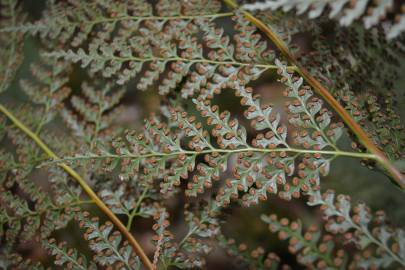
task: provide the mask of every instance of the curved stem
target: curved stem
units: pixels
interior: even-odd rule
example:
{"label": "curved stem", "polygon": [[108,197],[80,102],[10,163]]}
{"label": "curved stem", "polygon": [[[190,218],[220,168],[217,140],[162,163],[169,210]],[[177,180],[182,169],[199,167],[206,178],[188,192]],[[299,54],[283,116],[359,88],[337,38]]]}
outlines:
{"label": "curved stem", "polygon": [[[116,215],[111,211],[97,195],[81,176],[69,166],[63,163],[57,164],[61,167],[71,176],[78,182],[83,189],[99,208],[102,212],[106,214],[110,220],[114,223],[121,232],[128,240],[134,249],[135,253],[139,256],[141,260],[147,269],[154,270],[153,265],[140,245],[134,237],[126,228]],[[37,144],[50,158],[55,159],[60,159],[39,137],[20,121],[8,110],[4,106],[0,104],[0,112],[4,113],[13,123],[16,126],[21,130]]]}
{"label": "curved stem", "polygon": [[[262,31],[268,36],[290,63],[294,65],[297,71],[317,93],[323,97],[326,102],[335,110],[346,124],[352,131],[367,149],[368,151],[376,156],[378,161],[389,173],[398,185],[403,189],[405,189],[405,176],[391,163],[383,152],[378,148],[361,127],[350,115],[344,108],[317,79],[312,76],[309,71],[302,66],[289,50],[281,38],[260,20],[255,17],[250,13],[244,10],[241,10],[248,20],[252,22],[256,27]],[[223,0],[230,8],[237,9],[239,7],[235,0]]]}

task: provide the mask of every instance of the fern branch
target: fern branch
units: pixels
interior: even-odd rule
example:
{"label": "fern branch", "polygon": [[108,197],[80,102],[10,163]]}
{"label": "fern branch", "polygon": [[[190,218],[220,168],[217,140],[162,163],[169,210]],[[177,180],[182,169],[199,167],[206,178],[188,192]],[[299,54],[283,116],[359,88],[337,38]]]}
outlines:
{"label": "fern branch", "polygon": [[[60,168],[61,167],[78,182],[83,189],[100,209],[101,211],[105,213],[127,239],[134,249],[136,253],[140,258],[144,265],[149,269],[154,269],[152,264],[140,245],[130,232],[126,228],[123,224],[114,213],[110,210],[85,181],[80,175],[69,166],[63,163],[59,164]],[[8,110],[2,105],[0,105],[0,111],[8,117],[14,124],[31,138],[48,156],[54,159],[60,159],[42,140],[20,121]]]}
{"label": "fern branch", "polygon": [[341,156],[357,158],[364,159],[371,159],[375,160],[379,159],[373,154],[366,153],[350,152],[338,150],[314,150],[310,149],[288,148],[278,148],[268,149],[249,147],[245,147],[243,148],[235,149],[231,149],[213,148],[208,150],[196,151],[186,150],[171,152],[169,153],[157,152],[146,154],[139,155],[129,154],[124,154],[120,155],[116,154],[105,154],[99,155],[93,154],[87,155],[89,156],[82,155],[71,157],[66,157],[59,159],[54,159],[43,164],[44,165],[55,163],[72,162],[81,160],[104,159],[114,158],[115,159],[128,159],[126,158],[135,159],[142,159],[156,157],[170,157],[184,155],[188,155],[193,156],[197,155],[218,153],[225,154],[232,154],[252,152],[255,153],[260,153],[287,152],[301,154],[320,154],[336,156],[336,157]]}
{"label": "fern branch", "polygon": [[39,210],[41,211],[32,211],[25,213],[27,214],[16,216],[7,216],[7,219],[1,221],[0,224],[9,223],[10,223],[16,220],[19,220],[34,216],[41,216],[45,213],[49,211],[60,211],[68,207],[80,206],[86,204],[91,204],[95,203],[91,200],[86,200],[84,201],[78,200],[69,203],[61,205],[55,205],[51,207],[44,209]]}
{"label": "fern branch", "polygon": [[216,204],[212,204],[209,209],[209,213],[206,213],[202,215],[201,219],[199,219],[198,223],[195,223],[193,222],[191,227],[188,232],[179,243],[179,248],[180,248],[186,243],[188,239],[192,236],[200,229],[199,225],[203,224],[209,221],[212,217],[211,215],[219,212],[221,208],[221,207]]}
{"label": "fern branch", "polygon": [[329,269],[338,269],[339,265],[336,265],[333,259],[334,254],[332,253],[334,244],[328,239],[330,241],[321,240],[321,235],[318,231],[318,227],[314,226],[310,227],[307,232],[303,232],[301,221],[292,222],[290,223],[288,219],[284,218],[279,220],[275,214],[268,216],[264,215],[260,216],[263,221],[269,224],[269,228],[273,233],[278,231],[280,240],[285,240],[290,239],[289,244],[289,249],[291,253],[296,253],[298,262],[302,263],[308,267],[314,266],[315,262],[317,262],[316,267],[322,268],[321,266],[326,264]]}
{"label": "fern branch", "polygon": [[[123,57],[112,55],[107,56],[100,54],[95,55],[93,54],[88,54],[83,50],[80,49],[76,52],[71,50],[65,51],[59,51],[47,53],[44,54],[45,56],[59,58],[63,58],[67,60],[72,60],[75,62],[81,61],[87,63],[91,61],[97,61],[97,60],[105,62],[114,60],[120,62],[126,62],[133,61],[142,63],[151,62],[183,62],[193,64],[201,63],[205,64],[224,65],[255,67],[266,69],[275,69],[279,68],[275,65],[267,64],[251,63],[247,63],[236,61],[219,61],[207,59],[206,58],[194,59],[179,57],[154,57],[142,58],[133,56],[129,57]],[[295,70],[295,66],[288,66],[287,68],[292,71]]]}
{"label": "fern branch", "polygon": [[[298,73],[315,89],[318,94],[322,96],[325,100],[339,115],[342,119],[368,150],[370,153],[374,154],[377,160],[388,172],[399,186],[403,189],[405,189],[405,177],[389,160],[386,156],[373,142],[361,127],[350,115],[344,108],[330,93],[326,88],[305,69],[293,55],[280,37],[260,20],[245,10],[240,10],[246,17],[251,22],[268,36],[287,59],[291,63],[296,67]],[[237,10],[239,7],[235,0],[223,0],[230,7]]]}
{"label": "fern branch", "polygon": [[78,253],[76,249],[70,249],[66,248],[66,243],[64,242],[58,244],[55,239],[51,239],[48,241],[43,241],[43,245],[48,249],[50,254],[56,257],[55,264],[62,266],[66,265],[67,269],[82,270],[90,269],[92,270],[97,268],[91,261],[88,265],[86,258],[83,255]]}
{"label": "fern branch", "polygon": [[[391,235],[383,228],[384,224],[382,224],[380,230],[383,230],[388,234],[383,237],[383,233],[377,237],[372,233],[376,234],[376,230],[369,230],[370,220],[369,214],[364,204],[360,204],[352,208],[349,196],[338,195],[335,203],[335,193],[331,191],[327,191],[323,196],[319,190],[316,191],[311,189],[306,193],[310,196],[310,200],[307,205],[314,206],[320,206],[325,215],[331,223],[325,228],[328,230],[334,232],[334,231],[345,232],[352,230],[358,233],[360,239],[358,242],[365,244],[372,243],[376,245],[395,261],[405,267],[405,258],[400,256],[402,254],[396,254],[388,245],[388,239]],[[333,217],[337,217],[343,220],[338,223],[332,220]]]}

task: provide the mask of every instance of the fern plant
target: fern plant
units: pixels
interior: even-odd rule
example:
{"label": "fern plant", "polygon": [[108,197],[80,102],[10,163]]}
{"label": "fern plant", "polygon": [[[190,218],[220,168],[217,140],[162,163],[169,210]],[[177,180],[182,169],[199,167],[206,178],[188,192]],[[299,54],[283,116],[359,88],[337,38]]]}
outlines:
{"label": "fern plant", "polygon": [[[216,263],[231,263],[238,269],[378,269],[400,269],[405,267],[405,234],[400,221],[390,223],[383,211],[374,211],[375,201],[352,203],[349,195],[337,195],[328,188],[328,182],[340,183],[334,176],[340,162],[354,164],[358,170],[370,169],[373,176],[382,175],[382,181],[370,181],[361,189],[367,192],[375,186],[381,199],[402,204],[405,179],[403,172],[404,142],[401,113],[396,103],[402,53],[401,21],[390,28],[387,41],[382,31],[358,29],[350,30],[332,24],[341,40],[329,40],[323,36],[332,23],[320,18],[317,22],[283,13],[253,15],[246,10],[264,7],[290,9],[297,6],[302,13],[312,6],[311,17],[317,17],[329,3],[333,17],[340,14],[343,25],[360,17],[368,1],[358,1],[353,10],[342,11],[347,2],[273,1],[240,7],[233,0],[177,1],[160,0],[156,3],[142,0],[125,1],[93,0],[48,1],[39,19],[33,19],[25,1],[1,0],[0,34],[2,66],[0,70],[0,137],[2,142],[0,168],[0,267],[6,269],[178,269],[214,268]],[[235,232],[231,218],[244,219],[243,208],[255,213],[256,220],[243,229],[248,235]],[[394,5],[391,0],[377,5],[364,19],[367,28],[376,24],[375,18],[385,13],[384,7]],[[142,99],[151,94],[161,107],[149,115],[143,113]],[[376,59],[382,63],[387,51],[393,60],[382,64],[388,71],[369,71],[369,65]],[[305,53],[304,44],[295,43],[295,37],[313,31],[307,35],[313,42],[310,53]],[[364,33],[364,39],[351,42],[342,39],[346,32]],[[352,193],[351,187],[341,186],[338,193]],[[271,233],[278,233],[280,240],[288,240],[288,246],[274,238]],[[258,230],[262,240],[256,241],[253,232]],[[145,119],[143,125],[137,123],[138,115]],[[21,51],[25,43],[34,49]],[[366,42],[371,36],[376,43],[371,45]],[[267,223],[271,232],[262,228]],[[366,82],[361,76],[371,76]]]}

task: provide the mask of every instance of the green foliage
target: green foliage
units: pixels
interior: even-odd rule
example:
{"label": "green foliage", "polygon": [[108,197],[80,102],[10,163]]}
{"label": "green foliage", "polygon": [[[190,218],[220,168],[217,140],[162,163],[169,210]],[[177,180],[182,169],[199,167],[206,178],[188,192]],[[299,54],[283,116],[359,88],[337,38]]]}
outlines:
{"label": "green foliage", "polygon": [[[254,26],[243,10],[228,11],[218,0],[178,1],[161,0],[154,4],[141,0],[48,1],[40,19],[24,21],[20,14],[26,3],[0,0],[0,58],[4,64],[0,68],[0,267],[6,269],[44,269],[48,268],[87,269],[203,269],[209,267],[213,252],[221,249],[234,258],[234,266],[241,269],[286,269],[302,267],[310,269],[367,269],[405,267],[405,235],[403,229],[390,223],[382,211],[373,212],[365,203],[352,204],[346,195],[335,196],[335,191],[322,192],[333,174],[336,158],[360,161],[376,171],[390,172],[379,167],[385,160],[371,151],[364,138],[353,138],[353,126],[331,105],[331,97],[321,93],[307,78],[301,67],[287,65],[291,60],[274,51],[280,44],[271,44],[262,33],[279,36],[309,72],[324,85],[335,99],[367,133],[390,162],[397,164],[404,159],[404,136],[397,96],[403,45],[399,42],[402,22],[391,25],[386,35],[396,41],[386,41],[381,29],[343,28],[322,18],[315,21],[278,12],[268,18],[264,12],[258,15],[271,30]],[[377,25],[393,1],[381,1],[375,4],[359,1],[349,8],[346,1],[269,1],[244,7],[297,8],[299,13],[309,11],[311,17],[318,17],[329,7],[332,17],[338,16],[341,24],[348,25],[362,16],[367,28]],[[270,216],[262,215],[262,219],[281,240],[289,240],[287,255],[266,237],[271,234],[262,231],[256,248],[251,250],[241,240],[227,239],[227,230],[234,226],[227,220],[249,206],[249,211],[274,211]],[[24,35],[40,44],[40,49],[29,53],[18,74]],[[293,42],[297,34],[307,35],[312,42],[309,54]],[[147,110],[152,111],[141,126],[137,121]],[[290,216],[299,214],[295,222],[275,216]],[[253,225],[243,230],[249,233],[260,229]],[[142,94],[133,91],[133,87],[151,92]],[[325,38],[328,27],[337,31]],[[151,103],[160,104],[160,110],[155,110]],[[281,201],[292,207],[278,207]],[[340,190],[349,192],[352,188],[344,186]],[[364,9],[374,6],[366,15]],[[29,65],[32,76],[25,71]]]}

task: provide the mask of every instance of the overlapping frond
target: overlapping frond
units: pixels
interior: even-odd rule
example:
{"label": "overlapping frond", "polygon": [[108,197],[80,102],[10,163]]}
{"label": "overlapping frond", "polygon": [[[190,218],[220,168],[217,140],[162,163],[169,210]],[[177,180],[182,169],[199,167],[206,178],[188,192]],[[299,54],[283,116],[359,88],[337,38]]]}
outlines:
{"label": "overlapping frond", "polygon": [[23,79],[20,83],[21,88],[33,103],[39,105],[43,111],[42,114],[43,115],[34,131],[39,134],[44,125],[50,122],[63,107],[65,99],[69,96],[71,90],[67,85],[69,71],[70,67],[68,63],[56,60],[46,61],[42,59],[43,64],[38,64],[36,63],[31,65],[31,72],[36,81],[32,83],[32,79]]}
{"label": "overlapping frond", "polygon": [[[370,28],[383,22],[389,25],[386,35],[388,39],[392,39],[398,37],[401,33],[405,31],[405,16],[403,15],[403,11],[396,11],[394,6],[400,4],[393,0],[374,1],[364,0],[353,1],[345,0],[333,1],[335,0],[314,0],[267,0],[263,2],[257,2],[253,4],[247,4],[243,7],[249,10],[263,10],[270,9],[274,10],[281,9],[286,12],[295,9],[298,14],[308,13],[309,18],[317,18],[322,14],[328,12],[329,18],[335,18],[339,21],[341,25],[346,26],[352,24],[355,20],[362,19],[365,28]],[[393,14],[395,15],[395,19],[391,22],[388,18]]]}
{"label": "overlapping frond", "polygon": [[[365,129],[375,142],[392,160],[403,159],[404,126],[400,119],[402,111],[400,104],[403,98],[400,92],[400,86],[392,83],[400,77],[400,66],[404,56],[397,44],[390,44],[381,36],[381,32],[376,29],[372,31],[367,31],[358,28],[340,29],[336,27],[333,38],[333,42],[328,42],[329,39],[315,35],[314,52],[301,58],[302,62],[310,69],[313,74],[330,87],[330,90],[357,122]],[[314,25],[314,32],[319,31],[319,35],[328,34],[322,32],[321,27]],[[367,77],[367,81],[360,79]]]}
{"label": "overlapping frond", "polygon": [[125,89],[115,89],[112,84],[99,85],[93,86],[87,83],[83,83],[81,87],[81,91],[84,97],[75,95],[71,97],[70,102],[72,109],[64,109],[61,113],[62,117],[69,128],[71,128],[75,135],[85,141],[90,147],[94,147],[94,145],[96,138],[101,141],[104,138],[110,137],[112,124],[120,112],[120,108],[118,105],[125,93]]}

